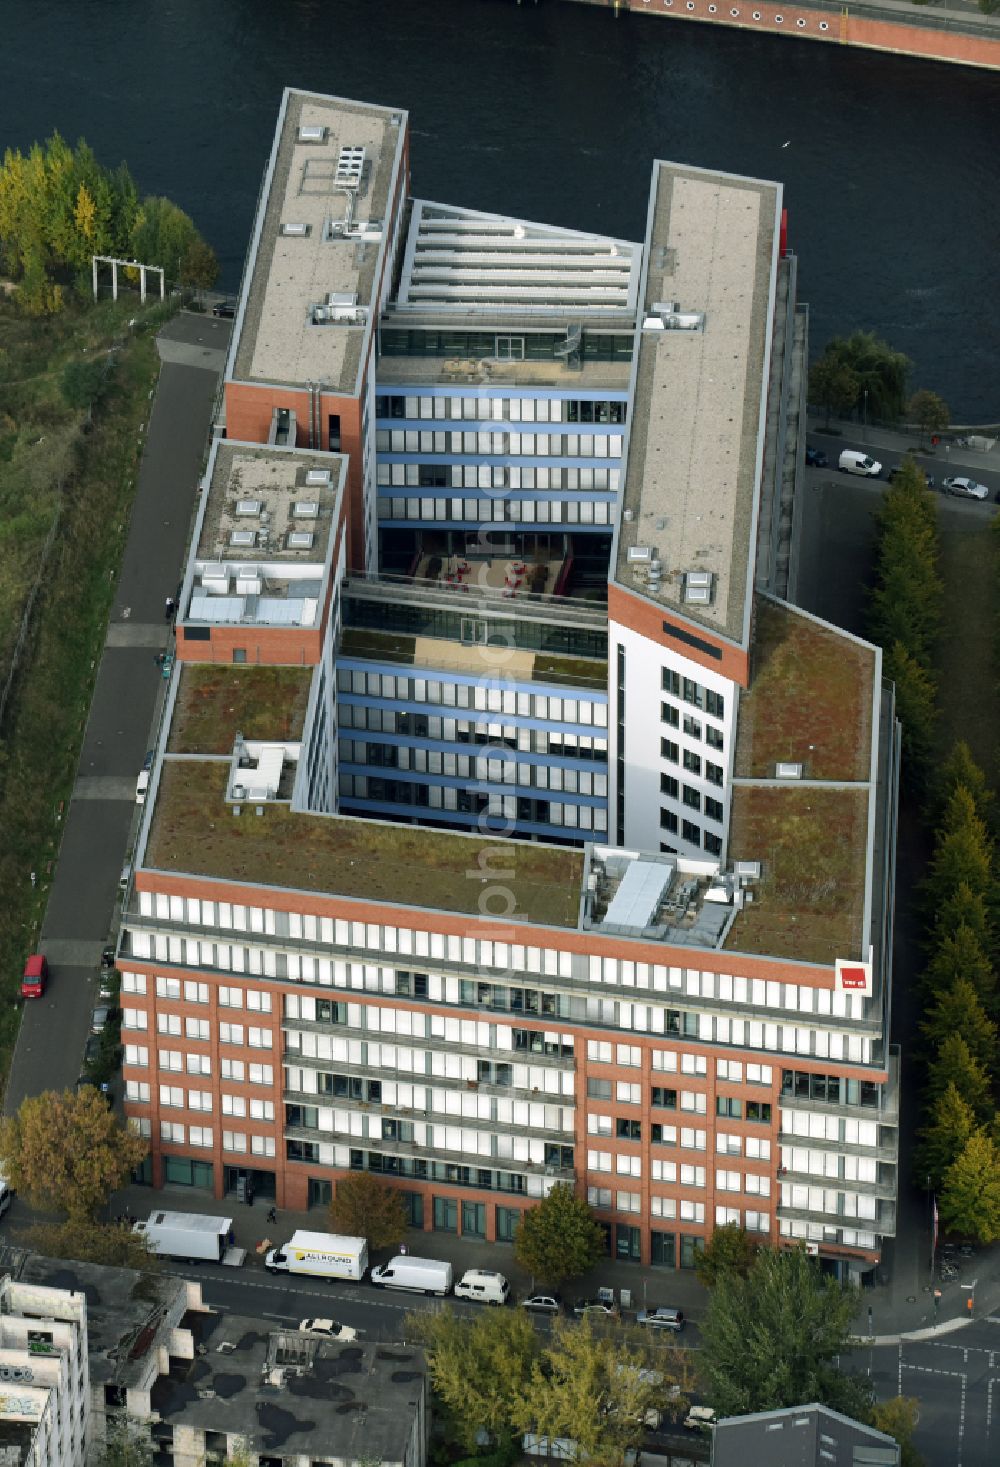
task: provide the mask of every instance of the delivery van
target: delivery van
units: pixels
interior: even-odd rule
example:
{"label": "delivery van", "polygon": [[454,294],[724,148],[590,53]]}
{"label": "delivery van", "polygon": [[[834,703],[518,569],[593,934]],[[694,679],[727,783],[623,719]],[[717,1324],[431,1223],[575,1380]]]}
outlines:
{"label": "delivery van", "polygon": [[839,471],[867,477],[879,477],[882,472],[882,464],[860,451],[845,450],[840,453],[838,464]]}
{"label": "delivery van", "polygon": [[454,1297],[499,1306],[505,1304],[509,1296],[510,1290],[508,1281],[502,1273],[476,1269],[469,1269],[454,1286]]}
{"label": "delivery van", "polygon": [[23,971],[21,990],[22,998],[39,998],[43,996],[46,987],[48,976],[48,967],[46,957],[41,954],[33,954],[28,958]]}
{"label": "delivery van", "polygon": [[370,1279],[373,1286],[381,1288],[393,1288],[443,1297],[452,1289],[453,1271],[451,1263],[406,1255],[396,1255],[384,1266],[371,1268]]}

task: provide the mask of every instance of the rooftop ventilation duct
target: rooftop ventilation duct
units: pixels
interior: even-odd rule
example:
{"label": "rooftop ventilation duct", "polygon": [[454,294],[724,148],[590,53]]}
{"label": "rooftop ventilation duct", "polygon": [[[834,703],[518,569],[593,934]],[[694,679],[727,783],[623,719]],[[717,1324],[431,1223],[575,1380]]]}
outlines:
{"label": "rooftop ventilation duct", "polygon": [[311,232],[311,224],[304,222],[283,222],[280,227],[280,234],[285,237],[292,237],[301,238],[309,236]]}
{"label": "rooftop ventilation duct", "polygon": [[682,580],[683,591],[682,596],[684,602],[693,605],[709,605],[714,601],[715,587],[715,578],[714,573],[706,571],[691,571],[684,573]]}
{"label": "rooftop ventilation duct", "polygon": [[775,778],[783,780],[798,780],[802,778],[803,766],[801,763],[788,762],[778,762],[775,768]]}
{"label": "rooftop ventilation duct", "polygon": [[704,312],[682,311],[679,302],[654,302],[642,323],[642,329],[652,331],[674,330],[693,331],[703,331],[705,324],[705,316]]}
{"label": "rooftop ventilation duct", "polygon": [[300,143],[319,144],[326,142],[329,132],[328,126],[317,124],[306,124],[299,127],[297,136]]}

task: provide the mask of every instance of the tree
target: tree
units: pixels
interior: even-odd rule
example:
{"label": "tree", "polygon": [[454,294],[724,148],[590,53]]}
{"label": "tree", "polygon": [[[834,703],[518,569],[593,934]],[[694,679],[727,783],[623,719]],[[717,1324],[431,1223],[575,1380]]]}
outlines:
{"label": "tree", "polygon": [[902,724],[902,735],[907,771],[914,783],[920,784],[925,776],[934,742],[934,733],[937,716],[935,683],[929,671],[897,640],[887,649],[884,664],[885,677],[895,683],[897,712]]}
{"label": "tree", "polygon": [[329,1206],[331,1228],[338,1233],[367,1238],[371,1251],[397,1247],[406,1234],[408,1222],[404,1200],[400,1192],[384,1183],[371,1173],[359,1172],[341,1178],[337,1183],[334,1197]]}
{"label": "tree", "polygon": [[98,360],[87,361],[76,359],[66,363],[60,378],[60,390],[64,400],[70,408],[85,411],[93,406],[99,398],[105,380],[104,363]]}
{"label": "tree", "polygon": [[971,1055],[987,1074],[992,1073],[997,1060],[997,1028],[988,1016],[972,983],[967,978],[957,978],[950,987],[939,990],[933,1003],[925,1009],[921,1027],[925,1036],[936,1045],[948,1033],[959,1035],[965,1042]]}
{"label": "tree", "polygon": [[976,813],[988,828],[993,815],[994,796],[983,771],[975,761],[965,740],[958,740],[953,745],[941,768],[939,776],[939,805],[943,815],[956,789],[962,786],[972,797]]}
{"label": "tree", "polygon": [[858,400],[860,385],[857,375],[848,364],[824,354],[812,364],[809,370],[808,395],[810,402],[823,407],[826,415],[826,426],[829,430],[832,415],[846,417],[854,410]]}
{"label": "tree", "polygon": [[1000,1239],[1000,1152],[986,1129],[977,1129],[970,1135],[961,1152],[945,1173],[939,1199],[939,1212],[942,1223],[950,1230],[987,1244]]}
{"label": "tree", "polygon": [[925,437],[930,434],[940,434],[950,423],[950,412],[945,402],[939,395],[927,389],[919,389],[911,397],[908,406],[908,415],[920,430],[921,446]]}
{"label": "tree", "polygon": [[523,1213],[515,1234],[514,1249],[517,1262],[532,1275],[555,1287],[584,1273],[596,1263],[604,1253],[604,1232],[587,1203],[576,1196],[569,1184],[557,1184],[541,1202]]}
{"label": "tree", "polygon": [[977,814],[973,795],[962,786],[958,786],[949,798],[942,817],[940,830],[924,887],[929,906],[932,912],[955,892],[962,882],[973,892],[981,894],[988,902],[992,893],[993,880],[991,868],[992,850],[985,825]]}
{"label": "tree", "polygon": [[901,1446],[900,1467],[925,1467],[924,1460],[913,1444],[912,1438],[919,1415],[919,1403],[917,1399],[898,1396],[883,1402],[878,1402],[872,1407],[870,1419],[872,1426],[890,1436]]}
{"label": "tree", "polygon": [[690,1388],[690,1368],[684,1352],[676,1350],[658,1352],[654,1358],[647,1345],[642,1347],[604,1333],[596,1333],[587,1321],[577,1324],[557,1323],[549,1345],[532,1366],[530,1379],[515,1401],[513,1424],[517,1431],[576,1443],[576,1460],[592,1463],[597,1467],[620,1467],[629,1451],[637,1449],[646,1433],[647,1415],[681,1407],[681,1391]]}
{"label": "tree", "polygon": [[180,284],[208,290],[216,283],[219,273],[219,263],[214,251],[202,238],[196,237],[188,246],[181,261]]}
{"label": "tree", "polygon": [[446,1414],[450,1434],[464,1450],[472,1453],[479,1444],[478,1431],[485,1429],[493,1441],[503,1441],[510,1433],[515,1400],[529,1382],[532,1364],[539,1352],[540,1338],[525,1310],[486,1310],[472,1320],[458,1317],[447,1307],[439,1312],[408,1316],[405,1337],[419,1339],[425,1348],[432,1386]]}
{"label": "tree", "polygon": [[[949,988],[957,979],[964,979],[972,986],[988,1013],[994,1013],[996,1005],[996,979],[993,966],[980,938],[965,922],[959,922],[952,931],[942,935],[924,970],[923,983],[925,995],[931,995]],[[947,900],[939,909],[935,932],[943,926],[942,915],[953,903]],[[970,891],[967,883],[961,882],[958,889],[965,893]]]}
{"label": "tree", "polygon": [[[932,933],[928,944],[936,958],[942,954],[949,939],[960,937],[963,943],[974,944],[973,950],[979,954],[978,961],[986,965],[987,987],[992,988],[992,969],[987,953],[992,952],[995,944],[994,928],[982,893],[973,891],[967,883],[959,882],[956,888],[934,911]],[[969,977],[965,964],[955,968],[947,980],[962,973]],[[983,991],[978,981],[972,979],[981,996]]]}
{"label": "tree", "polygon": [[720,1417],[818,1402],[863,1419],[870,1404],[870,1388],[857,1378],[840,1372],[832,1362],[848,1349],[852,1318],[857,1304],[857,1293],[823,1274],[801,1247],[778,1250],[763,1249],[746,1279],[733,1272],[721,1274],[712,1293],[702,1332],[704,1369],[709,1381],[709,1398]]}
{"label": "tree", "polygon": [[92,1219],[111,1193],[126,1182],[148,1153],[148,1143],[134,1131],[123,1129],[98,1090],[88,1085],[77,1092],[47,1092],[25,1099],[16,1114],[0,1121],[0,1164],[12,1189],[26,1193],[34,1205],[46,1210],[63,1211],[75,1222]]}
{"label": "tree", "polygon": [[71,1218],[60,1224],[33,1223],[30,1231],[20,1234],[22,1243],[45,1256],[134,1269],[149,1272],[160,1268],[161,1260],[148,1250],[143,1236],[134,1232],[129,1224],[117,1222],[102,1223],[80,1218]]}
{"label": "tree", "polygon": [[917,1186],[924,1186],[927,1180],[935,1192],[940,1191],[945,1173],[963,1150],[976,1125],[976,1116],[953,1082],[949,1081],[935,1104],[931,1107],[928,1124],[919,1132],[914,1169],[914,1181]]}
{"label": "tree", "polygon": [[727,1272],[734,1272],[745,1278],[754,1264],[759,1246],[752,1242],[745,1229],[736,1224],[727,1224],[715,1228],[705,1248],[696,1250],[694,1268],[699,1281],[708,1288],[714,1287],[720,1275]]}
{"label": "tree", "polygon": [[958,1093],[973,1112],[979,1122],[987,1121],[993,1109],[988,1078],[982,1067],[975,1059],[962,1035],[949,1033],[941,1042],[928,1068],[926,1093],[929,1101],[936,1102],[943,1096],[949,1084],[953,1084]]}
{"label": "tree", "polygon": [[148,1424],[132,1420],[123,1412],[109,1418],[105,1444],[98,1458],[99,1467],[152,1467],[153,1451]]}
{"label": "tree", "polygon": [[846,338],[833,338],[826,347],[825,355],[850,367],[858,378],[860,399],[864,402],[867,416],[895,420],[902,414],[906,401],[906,383],[912,364],[904,354],[895,350],[873,333],[859,331]]}

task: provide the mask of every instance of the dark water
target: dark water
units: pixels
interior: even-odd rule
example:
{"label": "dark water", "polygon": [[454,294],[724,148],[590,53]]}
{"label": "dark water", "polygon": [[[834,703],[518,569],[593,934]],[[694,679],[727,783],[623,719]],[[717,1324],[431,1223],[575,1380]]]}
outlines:
{"label": "dark water", "polygon": [[537,8],[503,0],[9,0],[0,2],[0,143],[23,146],[57,128],[72,139],[84,134],[105,163],[126,158],[144,191],[167,193],[189,211],[220,254],[226,287],[236,288],[282,87],[291,84],[404,107],[411,111],[413,186],[423,196],[641,239],[653,156],[784,180],[792,243],[801,258],[800,297],[810,303],[814,350],[832,333],[873,327],[916,361],[914,384],[941,390],[960,420],[1000,419],[1000,186],[1000,75],[637,16],[615,21],[607,11],[546,1]]}

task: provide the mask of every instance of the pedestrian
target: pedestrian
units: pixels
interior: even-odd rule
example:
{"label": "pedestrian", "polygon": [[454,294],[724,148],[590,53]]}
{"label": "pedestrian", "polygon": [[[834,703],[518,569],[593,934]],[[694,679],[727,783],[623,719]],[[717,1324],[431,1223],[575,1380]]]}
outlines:
{"label": "pedestrian", "polygon": [[248,1181],[246,1188],[246,1201],[248,1206],[252,1207],[254,1202],[254,1192],[252,1184]]}
{"label": "pedestrian", "polygon": [[173,596],[167,596],[165,602],[165,619],[169,622],[173,617],[175,609],[175,602]]}
{"label": "pedestrian", "polygon": [[277,1214],[275,1206],[272,1205],[269,1209],[267,1215],[267,1223],[272,1224],[277,1222]]}

